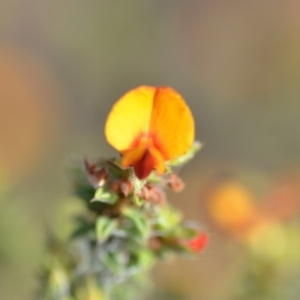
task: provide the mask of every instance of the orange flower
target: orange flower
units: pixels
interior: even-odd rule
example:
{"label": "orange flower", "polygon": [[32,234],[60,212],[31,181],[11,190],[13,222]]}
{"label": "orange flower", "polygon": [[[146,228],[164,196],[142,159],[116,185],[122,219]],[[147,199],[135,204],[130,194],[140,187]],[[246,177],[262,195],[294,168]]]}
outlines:
{"label": "orange flower", "polygon": [[133,166],[136,176],[140,179],[146,178],[154,168],[160,175],[166,171],[165,162],[183,155],[192,145],[194,138],[194,121],[190,110],[181,95],[169,87],[159,87],[141,86],[126,93],[120,100],[116,102],[111,111],[106,122],[105,133],[108,142],[123,155],[121,163],[123,167]]}
{"label": "orange flower", "polygon": [[240,183],[232,179],[225,179],[224,181],[212,186],[207,195],[209,213],[212,218],[220,227],[233,233],[242,234],[254,223],[259,214],[258,208],[255,204],[255,200],[249,190]]}

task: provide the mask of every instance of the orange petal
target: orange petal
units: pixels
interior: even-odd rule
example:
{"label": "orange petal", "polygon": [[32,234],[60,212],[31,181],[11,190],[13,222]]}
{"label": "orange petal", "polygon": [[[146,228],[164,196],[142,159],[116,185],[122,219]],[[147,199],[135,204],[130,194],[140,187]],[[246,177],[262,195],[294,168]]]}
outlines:
{"label": "orange petal", "polygon": [[162,174],[165,170],[165,166],[163,157],[158,150],[151,146],[147,147],[146,145],[141,145],[134,149],[129,151],[124,155],[121,163],[123,167],[133,166],[135,174],[139,179],[144,179],[150,174],[153,169],[156,169],[158,173]]}
{"label": "orange petal", "polygon": [[151,115],[152,111],[153,99],[155,91],[154,87],[142,86],[128,92],[118,101],[114,105],[107,119],[105,127],[105,134],[108,142],[120,152],[130,149],[134,139],[142,133],[147,133],[149,128]]}
{"label": "orange petal", "polygon": [[164,173],[166,168],[165,165],[164,158],[161,152],[154,147],[150,147],[149,150],[150,153],[154,162],[154,168],[159,174],[163,174]]}
{"label": "orange petal", "polygon": [[[182,96],[170,87],[161,87],[156,89],[154,97],[151,117],[150,132],[153,132],[155,136],[154,139],[155,146],[162,149],[165,155],[166,161],[182,155],[190,148],[194,140],[194,122],[193,117],[189,108],[186,104]],[[160,145],[156,145],[157,142]]]}
{"label": "orange petal", "polygon": [[136,162],[140,161],[145,154],[147,147],[146,145],[139,145],[139,146],[133,149],[126,152],[123,157],[121,163],[122,166],[125,167],[133,166]]}

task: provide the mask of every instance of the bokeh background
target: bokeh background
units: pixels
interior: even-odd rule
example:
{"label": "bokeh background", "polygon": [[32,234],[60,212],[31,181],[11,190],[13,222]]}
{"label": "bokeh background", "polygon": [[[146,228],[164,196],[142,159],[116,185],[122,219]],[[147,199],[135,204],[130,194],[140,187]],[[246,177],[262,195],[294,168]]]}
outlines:
{"label": "bokeh background", "polygon": [[299,214],[300,190],[300,2],[296,0],[234,1],[210,0],[98,0],[82,1],[0,0],[0,300],[29,300],[37,285],[36,275],[45,249],[45,229],[50,228],[63,238],[72,226],[71,217],[78,208],[77,200],[70,196],[68,169],[70,161],[87,157],[116,155],[114,151],[106,142],[103,131],[105,119],[113,103],[128,90],[142,84],[155,85],[170,85],[184,95],[196,119],[197,138],[206,145],[193,161],[182,170],[181,174],[186,183],[186,190],[178,195],[170,195],[170,201],[183,210],[186,216],[202,223],[210,238],[210,244],[196,261],[180,260],[162,263],[152,271],[155,282],[151,298],[159,300],[191,300],[276,299],[295,300],[300,298],[300,235]]}

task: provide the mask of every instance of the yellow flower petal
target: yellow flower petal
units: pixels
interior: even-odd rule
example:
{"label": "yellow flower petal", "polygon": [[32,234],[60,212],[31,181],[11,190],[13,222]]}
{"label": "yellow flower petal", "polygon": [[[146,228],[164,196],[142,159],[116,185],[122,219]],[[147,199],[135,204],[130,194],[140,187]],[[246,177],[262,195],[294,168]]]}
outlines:
{"label": "yellow flower petal", "polygon": [[142,86],[128,92],[118,101],[114,105],[107,119],[105,127],[105,134],[108,142],[119,151],[122,152],[130,148],[135,138],[143,132],[148,132],[153,104],[153,98],[155,91],[155,87]]}

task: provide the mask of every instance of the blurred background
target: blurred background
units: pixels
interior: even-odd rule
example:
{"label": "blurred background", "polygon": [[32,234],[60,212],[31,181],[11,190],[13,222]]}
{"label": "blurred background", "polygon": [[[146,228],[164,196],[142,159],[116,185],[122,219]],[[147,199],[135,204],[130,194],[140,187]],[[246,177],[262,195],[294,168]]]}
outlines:
{"label": "blurred background", "polygon": [[242,1],[200,0],[100,0],[82,1],[0,0],[0,299],[13,300],[28,300],[37,286],[36,276],[45,248],[45,230],[50,227],[61,237],[66,236],[72,225],[70,218],[78,209],[78,201],[70,196],[68,169],[70,161],[87,157],[116,155],[115,151],[106,143],[103,130],[106,117],[113,103],[128,90],[142,84],[171,86],[182,94],[191,108],[196,121],[197,138],[206,145],[196,159],[182,170],[181,175],[186,183],[185,191],[177,195],[169,195],[171,203],[182,209],[187,217],[200,221],[210,236],[210,244],[196,261],[179,260],[161,263],[153,271],[154,284],[152,298],[159,300],[209,300],[276,299],[295,300],[300,298],[300,231],[299,214],[300,192],[300,2],[291,0]]}

